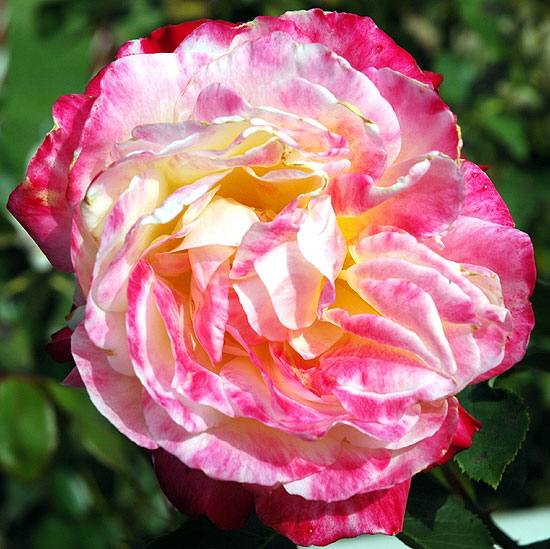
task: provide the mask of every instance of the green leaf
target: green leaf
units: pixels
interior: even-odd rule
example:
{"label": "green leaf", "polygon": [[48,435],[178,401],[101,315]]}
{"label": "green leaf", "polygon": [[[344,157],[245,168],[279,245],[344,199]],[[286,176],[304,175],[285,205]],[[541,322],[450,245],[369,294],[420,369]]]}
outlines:
{"label": "green leaf", "polygon": [[32,532],[32,545],[29,546],[35,549],[49,549],[53,547],[56,549],[72,549],[76,547],[80,549],[98,549],[108,547],[112,547],[110,537],[113,534],[107,530],[104,523],[100,520],[94,521],[72,521],[65,518],[53,515],[46,515],[44,519],[39,522]]}
{"label": "green leaf", "polygon": [[88,395],[84,389],[65,387],[53,382],[47,385],[57,404],[74,420],[80,441],[86,450],[104,465],[112,469],[123,471],[127,471],[131,469],[129,453],[131,443],[106,419],[101,415],[91,402]]}
{"label": "green leaf", "polygon": [[480,113],[479,122],[494,139],[506,148],[509,153],[518,161],[526,161],[529,155],[529,146],[528,139],[526,134],[524,121],[513,116],[499,112],[494,112],[489,108],[484,108]]}
{"label": "green leaf", "polygon": [[458,454],[455,458],[462,470],[472,479],[485,482],[495,488],[499,484],[506,466],[513,461],[525,438],[529,425],[529,417],[526,407],[518,396],[504,389],[492,389],[486,384],[479,384],[467,388],[458,395],[459,401],[466,410],[483,424],[482,428],[475,434],[471,448]]}
{"label": "green leaf", "polygon": [[436,72],[444,75],[444,79],[441,85],[440,90],[441,94],[445,101],[452,105],[461,104],[465,102],[471,92],[472,85],[479,71],[479,67],[468,60],[462,59],[457,56],[443,51],[435,60],[434,72]]}
{"label": "green leaf", "polygon": [[403,543],[415,549],[475,549],[493,549],[494,542],[485,526],[477,516],[465,508],[457,497],[451,494],[428,475],[417,475],[412,482],[404,523],[403,532],[397,536]]}
{"label": "green leaf", "polygon": [[84,475],[65,469],[58,467],[51,476],[49,486],[49,500],[51,503],[51,508],[55,510],[57,515],[71,519],[84,519],[93,506],[93,495]]}
{"label": "green leaf", "polygon": [[232,531],[224,531],[217,529],[208,518],[202,516],[196,520],[187,520],[175,531],[167,535],[158,538],[147,545],[147,549],[166,549],[176,547],[184,547],[188,549],[228,549],[296,549],[296,545],[291,541],[263,524],[254,516],[249,518],[243,528]]}
{"label": "green leaf", "polygon": [[55,415],[53,406],[38,386],[30,381],[7,376],[0,383],[0,466],[9,474],[23,481],[31,481],[37,478],[49,461],[56,448],[58,439],[58,433]]}

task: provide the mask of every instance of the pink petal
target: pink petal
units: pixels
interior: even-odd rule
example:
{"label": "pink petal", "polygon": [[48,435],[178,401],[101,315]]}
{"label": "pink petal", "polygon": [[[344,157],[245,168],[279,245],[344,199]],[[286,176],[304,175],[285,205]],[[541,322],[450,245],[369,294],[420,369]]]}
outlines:
{"label": "pink petal", "polygon": [[441,369],[441,358],[431,353],[418,335],[413,331],[408,329],[391,319],[383,316],[372,314],[359,314],[351,315],[345,310],[337,308],[326,311],[323,316],[332,323],[341,326],[343,330],[379,344],[403,350],[420,358],[427,367],[436,371]]}
{"label": "pink petal", "polygon": [[66,200],[69,172],[79,140],[83,125],[94,102],[94,97],[80,95],[61,96],[53,108],[55,127],[48,135],[29,164],[26,180],[10,195],[7,207],[25,228],[57,269],[66,272],[72,272],[73,268],[69,253],[72,212]]}
{"label": "pink petal", "polygon": [[[308,215],[300,226],[297,235],[297,242],[302,254],[327,280],[328,284],[334,290],[334,281],[341,270],[346,252],[346,244],[337,223],[335,214],[329,197],[313,197],[308,206]],[[329,301],[320,303],[319,308],[326,308],[335,299],[333,291]]]}
{"label": "pink petal", "polygon": [[94,345],[89,339],[83,326],[79,325],[72,336],[72,352],[83,382],[94,405],[115,427],[135,443],[149,449],[157,448],[157,444],[151,435],[145,423],[141,404],[142,394],[142,386],[138,379],[132,376],[119,374],[110,367],[106,359],[106,353]]}
{"label": "pink petal", "polygon": [[162,490],[171,502],[184,514],[192,518],[197,518],[202,514],[206,514],[212,522],[222,529],[235,529],[243,526],[247,517],[254,511],[254,495],[245,489],[241,483],[214,480],[205,475],[202,471],[188,468],[174,456],[161,449],[153,451],[153,458],[155,473]]}
{"label": "pink petal", "polygon": [[[344,69],[332,57],[327,63],[336,65],[340,73],[335,79],[342,77],[352,81],[344,82],[341,88],[335,89],[333,81],[319,81],[318,75],[302,74],[304,70],[300,64],[296,69],[300,77],[278,79],[264,84],[255,89],[250,101],[257,105],[268,106],[314,120],[326,127],[329,131],[346,139],[353,154],[351,161],[351,169],[356,172],[366,173],[376,179],[380,177],[386,165],[386,151],[398,147],[393,136],[399,132],[391,126],[395,117],[369,80],[359,73]],[[306,56],[305,65],[314,61]],[[357,97],[350,97],[352,90],[356,90]],[[327,71],[334,73],[335,67],[328,67]]]}
{"label": "pink petal", "polygon": [[85,388],[85,385],[81,377],[77,367],[74,367],[64,380],[60,383],[64,386],[76,388]]}
{"label": "pink petal", "polygon": [[338,427],[330,435],[341,439],[341,451],[336,462],[319,471],[301,479],[285,483],[285,489],[288,493],[300,496],[308,500],[332,502],[348,499],[356,494],[385,489],[406,481],[415,474],[423,470],[447,452],[457,428],[458,416],[456,398],[422,405],[420,414],[412,421],[404,422],[399,426],[403,434],[393,442],[376,446],[374,441],[364,437],[360,433],[349,427]]}
{"label": "pink petal", "polygon": [[[336,461],[320,471],[301,479],[285,483],[285,489],[288,493],[301,496],[308,500],[332,502],[348,499],[359,493],[390,488],[396,484],[405,481],[440,457],[442,448],[446,449],[449,445],[452,434],[449,427],[456,428],[456,416],[452,412],[449,419],[448,406],[444,402],[437,405],[425,404],[414,409],[409,416],[394,424],[382,425],[371,424],[366,427],[374,434],[365,436],[358,429],[358,425],[353,428],[347,425],[336,427],[331,433],[331,437],[338,437],[341,441],[341,451]],[[390,434],[395,442],[382,442],[381,438],[390,438]]]}
{"label": "pink petal", "polygon": [[257,335],[270,341],[283,341],[287,336],[288,330],[280,321],[272,304],[269,292],[259,277],[252,277],[232,282],[232,287],[237,295],[241,306],[246,315],[248,323]]}
{"label": "pink petal", "polygon": [[115,160],[115,144],[120,143],[132,137],[132,130],[138,125],[168,122],[178,122],[179,113],[174,110],[178,99],[196,70],[210,59],[209,55],[188,53],[182,54],[132,55],[120,58],[111,64],[99,83],[100,93],[91,110],[81,135],[81,147],[78,158],[71,172],[71,182],[68,199],[71,205],[77,204],[81,201],[92,178]]}
{"label": "pink petal", "polygon": [[374,258],[369,261],[350,267],[346,272],[346,277],[349,281],[354,280],[359,286],[362,280],[370,279],[382,281],[389,278],[399,278],[413,283],[431,296],[440,316],[443,321],[461,324],[468,323],[479,325],[473,300],[456,284],[452,284],[446,276],[433,267],[423,266],[397,258],[385,257],[387,258]]}
{"label": "pink petal", "polygon": [[[181,295],[157,277],[151,267],[142,261],[134,269],[128,287],[129,310],[126,316],[127,322],[129,351],[136,373],[156,404],[169,412],[170,418],[188,431],[198,431],[226,422],[225,414],[232,414],[232,409],[224,393],[222,383],[219,376],[193,359],[187,349],[192,347],[192,330],[183,316]],[[156,413],[153,405],[148,408]],[[207,366],[209,361],[203,354]]]}
{"label": "pink petal", "polygon": [[398,421],[409,407],[423,400],[430,401],[452,393],[455,387],[449,376],[441,376],[429,369],[420,361],[395,348],[378,345],[366,340],[347,338],[345,344],[341,341],[341,348],[334,348],[321,356],[319,369],[315,374],[326,393],[335,395],[346,410],[354,417],[367,422],[389,423]]}
{"label": "pink petal", "polygon": [[317,317],[317,306],[320,295],[322,275],[303,255],[296,241],[281,243],[256,259],[255,266],[259,278],[265,286],[277,316],[282,325],[292,330],[310,326]]}
{"label": "pink petal", "polygon": [[139,54],[160,53],[164,52],[171,53],[179,46],[181,42],[203,24],[207,24],[210,32],[208,34],[211,39],[215,33],[212,29],[220,29],[220,33],[227,27],[228,32],[236,26],[234,24],[221,21],[212,22],[214,21],[203,20],[186,22],[176,25],[168,25],[155,30],[145,38],[130,41],[123,45],[117,53],[117,58],[129,55]]}
{"label": "pink petal", "polygon": [[407,281],[394,278],[389,278],[384,280],[350,280],[350,285],[364,300],[381,314],[391,319],[398,324],[418,335],[429,352],[439,357],[442,371],[449,375],[453,375],[456,371],[456,364],[444,332],[440,316],[430,295],[414,284]]}
{"label": "pink petal", "polygon": [[474,435],[483,425],[467,412],[460,404],[458,407],[459,419],[457,428],[452,440],[450,448],[439,461],[431,465],[429,469],[445,464],[458,453],[470,447],[472,443]]}
{"label": "pink petal", "polygon": [[[415,236],[428,236],[445,231],[459,214],[465,191],[462,175],[455,161],[436,152],[423,157],[413,158],[390,167],[385,173],[379,187],[389,187],[397,182],[404,192],[392,194],[384,201],[370,210],[365,216],[364,222],[369,225],[389,225],[403,229]],[[385,194],[385,189],[380,189],[380,195]]]}
{"label": "pink petal", "polygon": [[163,188],[167,183],[159,170],[153,169],[134,177],[127,189],[118,199],[108,217],[101,233],[101,239],[94,269],[94,285],[91,292],[95,300],[103,309],[121,312],[125,310],[127,305],[125,292],[130,271],[151,244],[154,225],[143,223],[145,216],[153,212],[162,200]]}
{"label": "pink petal", "polygon": [[240,95],[231,89],[225,86],[221,83],[217,82],[209,85],[202,89],[198,95],[193,110],[192,119],[207,122],[214,122],[217,118],[226,117],[245,114],[250,108],[249,103]]}
{"label": "pink petal", "polygon": [[236,416],[255,419],[265,424],[278,427],[273,419],[274,413],[270,391],[263,378],[260,369],[255,366],[247,355],[246,357],[237,357],[227,362],[220,371],[220,376],[224,382],[224,390],[230,400],[237,411]]}
{"label": "pink petal", "polygon": [[[387,67],[431,86],[437,85],[440,81],[439,76],[425,71],[421,71],[413,57],[407,52],[401,48],[369,18],[346,13],[326,12],[320,9],[314,9],[307,11],[297,11],[284,14],[280,19],[258,18],[257,23],[264,24],[273,30],[281,28],[287,32],[292,32],[299,42],[317,42],[323,44],[348,61],[356,69],[364,73],[369,67],[382,68]],[[286,21],[292,21],[296,30],[288,31],[283,26]]]}
{"label": "pink petal", "polygon": [[[268,325],[272,318],[271,308],[258,310],[258,304],[265,302],[261,297],[267,293],[274,312],[281,325],[291,330],[301,329],[311,325],[318,316],[318,309],[325,307],[334,300],[333,280],[341,268],[344,254],[344,242],[328,199],[324,197],[311,200],[308,210],[296,209],[295,205],[291,206],[271,222],[254,224],[245,236],[234,260],[231,275],[234,280],[233,286],[239,296],[253,328],[263,335],[274,330]],[[322,287],[323,275],[328,278],[325,292]],[[252,274],[257,274],[258,279],[251,278]]]}
{"label": "pink petal", "polygon": [[84,326],[90,341],[105,353],[105,360],[110,367],[117,372],[124,375],[133,376],[134,372],[128,351],[127,335],[125,321],[125,312],[116,312],[106,311],[99,306],[95,301],[92,296],[88,296],[88,300],[86,304]]}
{"label": "pink petal", "polygon": [[466,195],[464,203],[461,210],[461,215],[476,218],[510,227],[514,226],[513,220],[506,205],[491,181],[484,171],[477,165],[464,160],[461,164],[461,170],[464,176],[466,187]]}
{"label": "pink petal", "polygon": [[[197,339],[200,343],[212,362],[216,364],[221,362],[225,337],[225,330],[229,314],[228,292],[229,288],[229,260],[225,260],[216,270],[209,279],[206,287],[197,286],[194,278],[191,287],[191,296],[195,309],[193,319],[193,325]],[[197,259],[192,259],[192,267],[200,263]]]}
{"label": "pink petal", "polygon": [[[226,327],[228,335],[232,336],[242,348],[245,352],[255,346],[265,343],[266,339],[258,334],[252,327],[248,320],[247,316],[240,301],[235,289],[231,287],[228,295],[229,305],[229,319]],[[271,307],[271,314],[274,315],[273,309]],[[280,336],[284,339],[284,333]],[[282,332],[282,327],[279,325]]]}
{"label": "pink petal", "polygon": [[402,528],[410,481],[406,481],[389,489],[359,494],[347,500],[328,503],[321,501],[308,501],[298,496],[289,495],[282,487],[267,495],[257,495],[256,500],[256,511],[260,520],[298,544],[307,546],[312,544],[324,546],[344,537],[353,537],[365,533],[381,533],[392,535],[400,532]]}
{"label": "pink petal", "polygon": [[508,369],[523,357],[534,321],[531,305],[528,301],[534,286],[536,275],[532,243],[527,235],[515,229],[468,217],[460,217],[453,226],[453,230],[442,238],[443,247],[439,252],[442,256],[457,262],[482,265],[499,275],[503,293],[505,306],[510,310],[514,324],[514,330],[507,342],[503,361],[496,367],[481,375],[473,382],[478,382],[496,375]]}
{"label": "pink petal", "polygon": [[[398,163],[407,159],[423,155],[436,150],[454,160],[458,159],[461,142],[455,116],[436,91],[389,69],[385,68],[380,70],[368,69],[367,74],[381,94],[391,105],[393,110],[397,116],[399,123],[401,142],[401,150],[394,162]],[[423,130],[429,127],[429,132]]]}
{"label": "pink petal", "polygon": [[[257,223],[252,226],[243,239],[235,257],[230,275],[234,281],[232,285],[239,297],[244,310],[253,329],[270,340],[285,339],[284,319],[292,328],[296,328],[296,320],[292,315],[298,308],[294,301],[298,284],[303,282],[308,292],[307,297],[311,298],[311,292],[316,292],[318,298],[322,276],[316,268],[304,259],[295,240],[300,221],[307,215],[305,211],[294,209],[285,212],[268,223]],[[313,305],[301,296],[302,301],[308,306],[306,318],[299,321],[312,323],[316,315],[316,299]],[[287,263],[286,257],[291,257],[300,263],[304,270],[298,269],[296,265]],[[290,277],[294,272],[299,279],[294,282]],[[288,273],[285,269],[292,269],[292,273]],[[273,265],[278,265],[278,269],[273,269]],[[305,277],[304,272],[311,276]]]}
{"label": "pink petal", "polygon": [[297,377],[283,361],[264,356],[258,352],[250,357],[238,357],[226,363],[220,373],[225,382],[224,389],[240,412],[238,416],[251,418],[259,421],[265,425],[298,437],[303,440],[314,441],[323,438],[335,424],[348,418],[339,406],[327,404],[315,394],[303,386],[305,382]]}
{"label": "pink petal", "polygon": [[310,442],[265,426],[252,419],[241,418],[233,419],[218,428],[212,428],[202,433],[192,434],[184,431],[170,419],[165,410],[156,406],[153,411],[147,405],[144,410],[148,427],[159,445],[178,458],[189,467],[202,470],[206,475],[214,479],[243,482],[271,487],[280,483],[305,477],[324,468],[336,459],[339,451],[339,446],[332,441],[323,439]]}
{"label": "pink petal", "polygon": [[242,35],[246,41],[250,29],[251,24],[241,24],[237,25],[223,21],[206,21],[186,37],[177,49],[181,50],[197,52],[205,52],[210,54],[215,58],[223,55],[231,49],[236,40]]}
{"label": "pink petal", "polygon": [[84,296],[88,296],[92,282],[92,277],[98,249],[98,243],[89,232],[82,218],[81,211],[76,210],[72,222],[70,239],[71,249],[71,260],[75,268],[78,290]]}

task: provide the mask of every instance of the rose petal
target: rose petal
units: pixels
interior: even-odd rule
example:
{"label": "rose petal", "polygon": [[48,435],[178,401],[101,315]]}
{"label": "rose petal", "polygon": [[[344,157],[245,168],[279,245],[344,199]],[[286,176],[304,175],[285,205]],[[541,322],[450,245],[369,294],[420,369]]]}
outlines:
{"label": "rose petal", "polygon": [[222,529],[234,529],[244,526],[245,520],[254,511],[254,496],[239,483],[214,480],[208,477],[200,470],[188,468],[174,456],[161,449],[153,451],[153,459],[156,476],[163,491],[170,501],[185,515],[195,518],[202,514],[206,514],[212,522]]}
{"label": "rose petal", "polygon": [[513,220],[506,205],[486,173],[476,165],[464,160],[461,164],[461,170],[463,174],[466,186],[466,195],[464,203],[461,210],[461,215],[476,218],[510,227],[514,226]]}
{"label": "rose petal", "polygon": [[157,448],[157,444],[151,435],[145,423],[143,409],[141,403],[143,389],[141,384],[137,378],[121,374],[112,369],[107,362],[105,352],[94,345],[88,338],[84,328],[81,324],[76,329],[72,337],[72,352],[83,382],[94,405],[117,429],[138,445],[150,449]]}
{"label": "rose petal", "polygon": [[406,481],[389,489],[359,494],[346,500],[330,503],[322,501],[308,501],[298,496],[289,495],[282,487],[268,495],[256,497],[256,511],[260,520],[288,537],[297,544],[308,546],[313,544],[324,546],[344,537],[354,537],[363,533],[396,535],[402,528],[410,481]]}
{"label": "rose petal", "polygon": [[94,97],[79,95],[61,96],[53,108],[55,126],[30,162],[25,181],[11,194],[7,206],[9,211],[19,220],[56,268],[65,272],[73,272],[73,267],[69,256],[71,217],[71,212],[66,197],[68,183],[68,171],[74,159],[75,150],[78,144],[82,128],[94,103]]}
{"label": "rose petal", "polygon": [[483,265],[498,274],[501,283],[505,304],[512,316],[514,324],[514,330],[506,345],[504,358],[499,365],[478,377],[474,382],[479,382],[505,371],[523,357],[534,322],[532,308],[528,300],[534,287],[536,275],[532,245],[528,235],[512,228],[468,217],[460,217],[452,229],[442,240],[444,247],[440,252],[442,256],[457,262],[465,262]]}

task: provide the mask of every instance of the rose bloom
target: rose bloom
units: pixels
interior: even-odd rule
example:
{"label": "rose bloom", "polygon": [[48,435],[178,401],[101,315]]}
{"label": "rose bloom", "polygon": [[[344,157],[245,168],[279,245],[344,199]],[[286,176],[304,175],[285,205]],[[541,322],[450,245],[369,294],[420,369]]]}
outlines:
{"label": "rose bloom", "polygon": [[58,270],[76,273],[76,292],[68,327],[55,336],[51,349],[57,357],[72,356],[77,366],[65,383],[85,386],[97,409],[136,444],[153,451],[156,474],[165,493],[180,510],[193,517],[205,513],[223,529],[241,527],[250,512],[297,543],[323,545],[363,533],[395,534],[401,530],[411,477],[467,448],[480,424],[461,408],[455,395],[465,387],[504,372],[523,356],[534,320],[528,300],[536,277],[529,236],[513,228],[512,218],[490,180],[479,167],[461,158],[461,140],[455,117],[436,92],[442,78],[423,70],[367,17],[313,10],[257,19],[247,24],[202,21],[161,28],[146,38],[124,44],[113,62],[91,81],[84,94],[61,96],[53,108],[55,125],[31,161],[25,181],[13,192],[8,206]]}

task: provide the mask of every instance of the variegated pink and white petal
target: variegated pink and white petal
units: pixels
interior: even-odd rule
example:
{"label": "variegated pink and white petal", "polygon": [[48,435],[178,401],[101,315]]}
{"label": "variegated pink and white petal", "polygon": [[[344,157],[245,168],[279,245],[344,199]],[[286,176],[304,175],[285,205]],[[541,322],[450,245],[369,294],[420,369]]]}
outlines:
{"label": "variegated pink and white petal", "polygon": [[312,544],[324,546],[344,537],[354,537],[363,533],[394,535],[402,530],[405,509],[410,485],[410,479],[387,490],[379,490],[356,495],[346,500],[329,503],[322,501],[308,501],[299,496],[289,494],[281,487],[269,494],[256,496],[256,511],[260,519],[298,544],[307,546]]}
{"label": "variegated pink and white petal", "polygon": [[[368,76],[382,95],[390,104],[398,120],[401,145],[399,155],[392,161],[395,163],[426,154],[434,150],[455,160],[459,157],[461,143],[459,130],[456,124],[456,117],[442,100],[438,93],[430,88],[387,68],[377,70],[372,68],[367,71]],[[417,128],[429,126],[431,131],[419,132]]]}
{"label": "variegated pink and white petal", "polygon": [[189,54],[183,55],[164,54],[145,56],[126,56],[112,63],[99,82],[99,92],[81,132],[80,144],[75,152],[76,160],[71,170],[68,200],[70,205],[78,204],[82,200],[90,182],[97,174],[117,159],[116,144],[131,138],[133,129],[138,125],[179,121],[179,113],[174,110],[182,90],[185,88],[195,71],[211,59],[207,54]]}
{"label": "variegated pink and white petal", "polygon": [[138,445],[150,449],[158,448],[157,443],[149,431],[146,424],[142,404],[143,387],[137,377],[121,374],[112,369],[106,359],[106,353],[91,342],[83,326],[79,325],[74,332],[71,341],[71,349],[81,378],[92,401],[98,410],[121,432]]}
{"label": "variegated pink and white petal", "polygon": [[500,364],[479,376],[473,382],[478,382],[496,375],[508,369],[523,357],[534,322],[534,316],[528,299],[534,287],[536,273],[532,245],[528,235],[513,228],[469,217],[460,217],[448,234],[443,237],[442,242],[444,248],[438,252],[452,261],[483,265],[498,275],[501,284],[505,305],[512,317],[514,328],[507,341],[504,358]]}
{"label": "variegated pink and white petal", "polygon": [[[280,19],[292,22],[297,30],[296,37],[299,41],[317,42],[324,44],[330,49],[347,60],[356,69],[364,73],[370,66],[378,69],[387,67],[426,84],[436,87],[441,81],[440,76],[421,70],[411,55],[401,48],[368,17],[360,17],[353,14],[332,12],[328,13],[317,8],[309,11],[291,12],[283,15]],[[369,36],[369,40],[364,40],[364,36]],[[278,23],[269,20],[273,25]],[[260,18],[263,24],[264,19]]]}
{"label": "variegated pink and white petal", "polygon": [[341,451],[336,462],[306,477],[284,484],[285,490],[289,493],[300,496],[308,500],[317,500],[332,502],[348,499],[356,494],[390,488],[408,479],[440,458],[450,446],[454,434],[457,428],[458,414],[456,402],[454,398],[450,404],[445,401],[433,404],[423,405],[422,413],[410,428],[410,436],[403,436],[402,446],[398,444],[389,448],[366,445],[353,429],[334,429],[341,437]]}
{"label": "variegated pink and white petal", "polygon": [[53,108],[54,128],[48,135],[29,164],[26,179],[10,196],[7,206],[9,210],[25,227],[55,267],[63,272],[73,272],[73,267],[70,255],[70,240],[72,217],[71,207],[67,201],[67,190],[69,183],[69,169],[73,162],[83,127],[94,104],[94,97],[79,95],[67,95],[59,98]]}
{"label": "variegated pink and white petal", "polygon": [[232,419],[225,424],[196,434],[186,432],[169,417],[167,410],[150,400],[145,402],[143,408],[147,426],[157,444],[180,459],[183,463],[192,468],[200,469],[208,476],[215,479],[250,483],[269,487],[306,477],[325,468],[337,459],[341,446],[330,438],[313,441],[307,441],[260,424],[256,420],[245,418]]}

